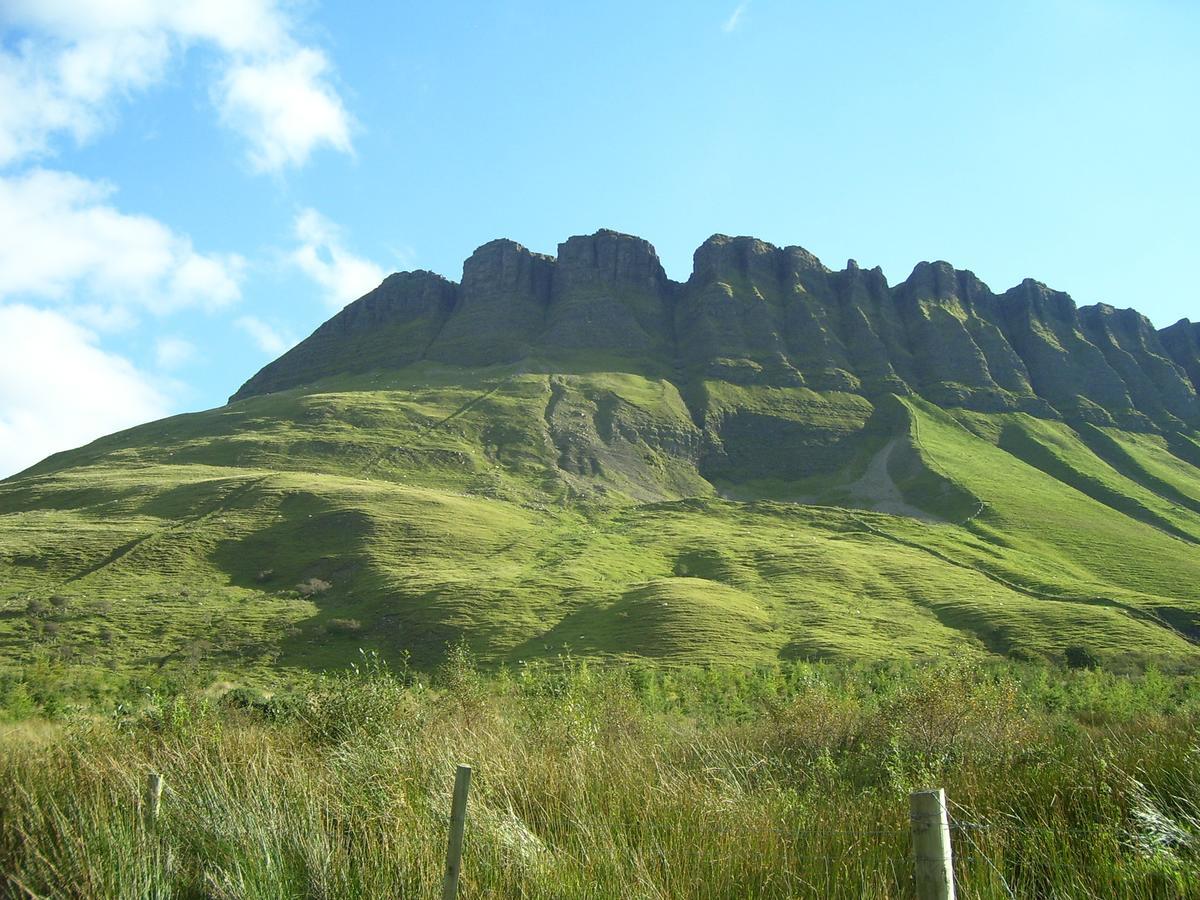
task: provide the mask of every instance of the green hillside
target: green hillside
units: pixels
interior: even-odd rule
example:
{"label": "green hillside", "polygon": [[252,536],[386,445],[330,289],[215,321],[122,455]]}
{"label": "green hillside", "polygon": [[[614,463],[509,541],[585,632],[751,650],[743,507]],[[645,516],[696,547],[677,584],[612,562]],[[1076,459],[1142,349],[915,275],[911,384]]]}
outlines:
{"label": "green hillside", "polygon": [[924,400],[703,381],[686,384],[591,364],[540,374],[532,364],[465,369],[430,362],[341,377],[135,428],[51,459],[0,485],[0,659],[15,665],[47,654],[81,664],[151,671],[204,661],[235,675],[338,666],[363,647],[429,664],[462,637],[487,660],[509,662],[564,653],[684,662],[921,657],[961,652],[1063,660],[1082,651],[1111,665],[1192,668],[1200,661],[1200,477],[1193,439],[1040,419],[1027,414],[944,410]]}

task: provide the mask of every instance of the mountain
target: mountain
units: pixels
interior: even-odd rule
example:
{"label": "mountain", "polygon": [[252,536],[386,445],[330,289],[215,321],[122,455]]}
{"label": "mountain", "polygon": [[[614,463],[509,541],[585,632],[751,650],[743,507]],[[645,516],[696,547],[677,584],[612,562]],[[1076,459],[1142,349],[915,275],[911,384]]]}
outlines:
{"label": "mountain", "polygon": [[1030,279],[998,296],[973,274],[943,262],[919,264],[907,280],[892,289],[879,269],[862,271],[853,260],[842,272],[832,272],[801,247],[779,248],[753,238],[713,236],[695,252],[693,274],[683,285],[668,280],[652,246],[640,238],[602,231],[562,243],[553,259],[503,239],[485,244],[466,261],[459,285],[426,271],[395,274],[248,381],[231,400],[309,384],[325,376],[403,367],[422,361],[479,367],[528,361],[567,362],[585,353],[617,357],[619,370],[668,375],[679,384],[710,378],[744,386],[798,387],[876,397],[891,393],[920,396],[941,405],[987,412],[1022,411],[1043,418],[1070,419],[1142,430],[1192,428],[1200,422],[1195,380],[1200,374],[1196,327],[1185,321],[1159,333],[1142,314],[1101,304],[1078,309],[1071,298]]}
{"label": "mountain", "polygon": [[[461,637],[488,659],[510,662],[564,652],[676,662],[792,658],[869,659],[965,652],[1063,660],[1087,654],[1110,665],[1191,668],[1200,663],[1200,329],[1186,320],[1159,332],[1137,311],[1084,305],[1031,279],[999,295],[972,274],[941,262],[919,264],[906,281],[891,287],[879,269],[832,271],[804,249],[716,235],[699,247],[687,282],[667,279],[652,246],[639,238],[606,231],[567,239],[552,258],[497,239],[467,259],[459,283],[427,271],[394,274],[247,381],[225,407],[141,426],[48,459],[0,485],[0,661],[27,660],[33,646],[85,665],[172,666],[202,654],[235,673],[336,665],[363,646],[429,663]],[[25,607],[54,595],[73,612],[55,629]]]}

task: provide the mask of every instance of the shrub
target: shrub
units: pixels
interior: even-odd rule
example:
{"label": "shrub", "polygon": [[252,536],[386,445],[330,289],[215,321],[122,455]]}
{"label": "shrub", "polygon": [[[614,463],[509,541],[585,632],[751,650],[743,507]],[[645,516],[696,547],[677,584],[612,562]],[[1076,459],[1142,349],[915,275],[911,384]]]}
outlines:
{"label": "shrub", "polygon": [[1067,666],[1074,669],[1098,669],[1100,665],[1100,660],[1092,650],[1084,646],[1074,645],[1066,648],[1064,653]]}
{"label": "shrub", "polygon": [[331,583],[315,577],[313,577],[304,582],[296,585],[297,592],[303,597],[311,597],[325,592],[332,587]]}
{"label": "shrub", "polygon": [[768,744],[776,752],[794,753],[807,758],[816,757],[825,752],[842,753],[853,749],[859,741],[867,724],[865,713],[858,699],[823,683],[816,683],[807,687],[785,704],[770,709]]}
{"label": "shrub", "polygon": [[462,706],[473,706],[481,702],[484,695],[484,679],[479,669],[476,659],[465,639],[460,639],[457,643],[448,646],[446,657],[435,672],[434,681]]}
{"label": "shrub", "polygon": [[935,768],[947,762],[969,756],[978,759],[999,760],[1020,751],[1029,741],[1032,728],[1028,707],[1015,679],[1004,675],[994,676],[973,664],[960,661],[913,671],[885,702],[880,711],[882,731],[891,735],[895,747],[909,759]]}
{"label": "shrub", "polygon": [[359,620],[351,618],[336,618],[328,621],[325,627],[326,632],[331,635],[347,636],[359,634],[363,629],[362,623]]}
{"label": "shrub", "polygon": [[356,737],[374,737],[394,729],[404,717],[405,683],[393,673],[377,653],[360,651],[361,660],[345,672],[324,675],[313,690],[306,696],[302,717],[312,736],[319,741],[337,743]]}
{"label": "shrub", "polygon": [[267,699],[262,692],[256,689],[244,686],[239,686],[228,691],[220,697],[221,703],[239,709],[247,709],[257,711],[264,711],[267,705]]}

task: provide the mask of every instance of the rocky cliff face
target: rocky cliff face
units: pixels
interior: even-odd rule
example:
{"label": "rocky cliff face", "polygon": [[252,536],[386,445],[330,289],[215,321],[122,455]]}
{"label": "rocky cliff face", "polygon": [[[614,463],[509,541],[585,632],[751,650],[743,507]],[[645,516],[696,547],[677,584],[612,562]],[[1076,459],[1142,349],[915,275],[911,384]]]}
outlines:
{"label": "rocky cliff face", "polygon": [[671,288],[653,247],[646,241],[603,230],[591,236],[573,237],[559,245],[545,329],[536,344],[543,354],[552,355],[563,350],[588,349],[618,354],[650,354],[668,359],[673,354]]}
{"label": "rocky cliff face", "polygon": [[871,398],[891,393],[920,395],[936,403],[987,411],[1013,410],[1136,429],[1190,427],[1200,423],[1200,327],[1185,320],[1158,332],[1142,314],[1101,304],[1079,309],[1070,297],[1031,280],[998,295],[974,275],[943,262],[920,263],[903,283],[891,287],[879,269],[863,270],[852,260],[843,271],[832,271],[801,247],[777,247],[754,238],[714,235],[695,252],[692,276],[683,284],[668,280],[652,246],[639,238],[604,230],[560,243],[556,257],[537,254],[507,239],[486,243],[466,261],[460,284],[423,271],[394,275],[319,328],[312,336],[249,379],[232,400],[306,384],[337,373],[401,367],[423,359],[473,367],[591,352],[615,368],[671,370],[680,384],[713,379],[734,383],[848,392]]}
{"label": "rocky cliff face", "polygon": [[1200,323],[1192,323],[1185,318],[1173,325],[1161,330],[1158,335],[1163,346],[1172,360],[1186,372],[1194,388],[1200,392]]}
{"label": "rocky cliff face", "polygon": [[379,367],[399,367],[416,362],[426,357],[433,341],[440,335],[453,312],[458,312],[459,286],[439,275],[425,270],[390,275],[374,290],[346,307],[318,328],[312,335],[258,372],[231,399],[283,390],[339,372],[357,372]]}

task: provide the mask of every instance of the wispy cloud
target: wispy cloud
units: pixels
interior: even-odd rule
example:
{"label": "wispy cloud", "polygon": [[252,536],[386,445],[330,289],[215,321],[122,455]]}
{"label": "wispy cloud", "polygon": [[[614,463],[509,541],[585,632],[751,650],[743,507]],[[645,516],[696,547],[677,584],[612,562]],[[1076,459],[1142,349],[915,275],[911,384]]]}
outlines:
{"label": "wispy cloud", "polygon": [[741,25],[746,12],[750,4],[750,0],[742,0],[736,7],[722,25],[722,30],[727,33],[733,32]]}
{"label": "wispy cloud", "polygon": [[288,349],[294,342],[267,323],[257,317],[246,315],[235,320],[235,325],[249,336],[262,352],[272,356],[276,356]]}
{"label": "wispy cloud", "polygon": [[155,343],[155,361],[159,369],[166,370],[172,370],[178,368],[196,357],[196,348],[190,341],[174,336],[164,336],[158,338]]}
{"label": "wispy cloud", "polygon": [[319,146],[350,152],[351,120],[329,78],[330,65],[322,51],[302,44],[294,36],[295,26],[284,0],[208,0],[202,4],[163,0],[115,3],[109,0],[8,0],[0,5],[0,29],[9,27],[23,36],[0,54],[0,166],[50,153],[54,136],[66,134],[79,143],[90,139],[113,118],[117,100],[163,81],[171,61],[197,43],[216,49],[219,59],[212,94],[222,120],[246,139],[248,160],[257,171],[272,171],[303,164]]}
{"label": "wispy cloud", "polygon": [[300,244],[289,255],[290,262],[324,289],[327,303],[334,308],[339,308],[376,287],[384,278],[384,271],[371,261],[353,254],[344,245],[341,229],[313,209],[303,209],[296,218],[293,229]]}

